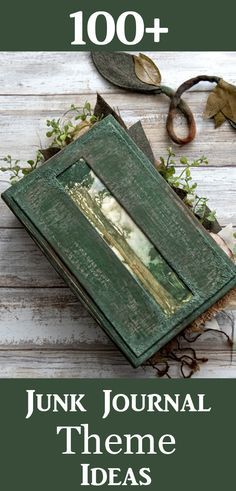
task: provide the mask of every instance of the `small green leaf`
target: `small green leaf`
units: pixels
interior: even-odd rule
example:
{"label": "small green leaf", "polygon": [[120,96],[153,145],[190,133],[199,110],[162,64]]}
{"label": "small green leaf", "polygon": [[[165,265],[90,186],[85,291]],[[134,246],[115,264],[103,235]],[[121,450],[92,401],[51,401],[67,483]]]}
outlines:
{"label": "small green leaf", "polygon": [[18,182],[19,178],[13,175],[13,176],[10,177],[10,180],[11,184],[16,184]]}
{"label": "small green leaf", "polygon": [[189,168],[187,168],[186,171],[186,177],[191,178],[191,173]]}
{"label": "small green leaf", "polygon": [[213,222],[216,220],[216,211],[214,210],[212,211],[208,214],[206,218],[207,218],[208,221]]}
{"label": "small green leaf", "polygon": [[85,111],[86,109],[90,114],[91,110],[91,105],[87,100],[84,107]]}
{"label": "small green leaf", "polygon": [[30,168],[23,168],[22,170],[22,174],[25,175],[26,175],[32,172],[32,169]]}
{"label": "small green leaf", "polygon": [[174,158],[175,154],[174,152],[173,154],[173,150],[172,147],[168,147],[167,151],[168,151],[169,156],[173,156]]}
{"label": "small green leaf", "polygon": [[165,173],[166,179],[168,179],[172,177],[175,173],[175,168],[172,166],[168,167],[168,168]]}

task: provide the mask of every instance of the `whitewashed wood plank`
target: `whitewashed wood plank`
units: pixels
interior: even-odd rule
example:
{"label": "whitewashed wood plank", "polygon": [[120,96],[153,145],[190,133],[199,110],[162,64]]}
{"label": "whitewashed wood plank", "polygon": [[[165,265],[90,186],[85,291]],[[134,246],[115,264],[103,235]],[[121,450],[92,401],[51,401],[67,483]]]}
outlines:
{"label": "whitewashed wood plank", "polygon": [[[1,297],[0,306],[0,349],[58,349],[97,349],[108,349],[115,348],[113,344],[76,297],[72,294],[67,287],[46,289],[38,288],[29,289],[17,288],[0,288]],[[221,334],[209,332],[201,336],[194,345],[195,349],[200,350],[204,349],[208,352],[229,350],[227,339]],[[232,323],[236,323],[236,309],[220,314],[217,317],[220,328],[225,330],[231,337],[232,329]],[[186,342],[182,341],[183,347]]]}
{"label": "whitewashed wood plank", "polygon": [[[140,119],[151,143],[156,159],[165,154],[168,146],[173,145],[176,151],[177,156],[184,155],[193,159],[203,154],[207,156],[212,166],[223,166],[236,165],[234,158],[235,152],[235,131],[227,122],[215,131],[213,121],[206,120],[202,117],[207,97],[207,92],[194,92],[186,94],[185,98],[191,107],[196,119],[197,129],[197,136],[192,143],[183,147],[178,147],[171,142],[166,131],[166,119],[170,100],[164,96],[150,96],[125,93],[121,94],[109,94],[105,96],[108,103],[119,110],[126,123],[129,127]],[[43,96],[39,97],[17,96],[0,96],[0,133],[5,136],[0,140],[0,157],[10,154],[15,158],[26,160],[33,158],[37,149],[48,145],[49,141],[45,136],[47,130],[46,119],[59,118],[73,103],[82,107],[88,99],[94,106],[96,94],[77,96]],[[182,136],[186,133],[185,121],[179,114],[175,120],[176,133]]]}
{"label": "whitewashed wood plank", "polygon": [[[193,180],[198,183],[198,193],[208,198],[209,198],[209,205],[214,209],[216,209],[218,218],[222,226],[232,223],[236,227],[236,166],[234,167],[217,168],[209,167],[192,169]],[[0,228],[3,227],[12,228],[20,226],[12,214],[8,209],[4,202],[0,199]],[[3,192],[10,184],[0,181],[0,192]],[[12,245],[10,242],[5,246],[4,251]],[[0,230],[0,243],[3,236],[3,232]],[[21,250],[22,250],[24,239],[21,239]],[[11,235],[11,239],[14,243],[14,236]],[[1,253],[1,246],[0,244],[0,255]]]}
{"label": "whitewashed wood plank", "polygon": [[[92,63],[89,52],[1,52],[0,57],[0,94],[53,94],[84,93],[100,91],[109,92],[120,91],[103,80],[97,72]],[[196,75],[205,74],[221,76],[232,83],[236,83],[236,75],[235,52],[157,52],[146,53],[158,64],[162,74],[163,83],[176,88],[184,81]],[[199,84],[198,91],[207,85]]]}
{"label": "whitewashed wood plank", "polygon": [[192,169],[191,173],[193,177],[193,181],[198,183],[197,191],[199,196],[206,196],[209,200],[209,207],[216,210],[219,221],[221,225],[225,225],[231,223],[236,226],[236,167],[232,168],[204,168],[198,169],[196,168]]}
{"label": "whitewashed wood plank", "polygon": [[[136,369],[132,368],[122,355],[116,351],[105,352],[99,351],[95,352],[91,351],[87,352],[73,350],[53,351],[55,350],[35,351],[9,350],[7,351],[0,351],[0,368],[1,378],[155,378],[155,372],[150,368],[142,368]],[[231,361],[228,352],[215,352],[211,357],[208,363],[202,365],[201,370],[194,375],[194,378],[236,378],[236,357]],[[172,372],[172,378],[179,378],[180,374],[177,367],[173,365]],[[206,352],[202,352],[200,356],[205,356]]]}
{"label": "whitewashed wood plank", "polygon": [[47,348],[53,345],[59,348],[82,348],[92,349],[96,347],[109,345],[111,347],[113,345],[103,331],[92,318],[79,301],[68,288],[58,288],[42,289],[38,288],[30,289],[14,289],[0,288],[1,299],[0,306],[0,350],[4,347],[17,347],[25,348],[42,347]]}

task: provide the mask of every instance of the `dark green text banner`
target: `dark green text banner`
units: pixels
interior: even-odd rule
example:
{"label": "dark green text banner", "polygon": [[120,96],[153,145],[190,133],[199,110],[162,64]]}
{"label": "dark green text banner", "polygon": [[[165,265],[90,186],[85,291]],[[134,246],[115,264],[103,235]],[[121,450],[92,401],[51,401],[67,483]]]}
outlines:
{"label": "dark green text banner", "polygon": [[[107,490],[119,487],[137,489],[144,486],[146,490],[155,491],[161,490],[170,491],[177,490],[188,491],[233,489],[235,477],[235,426],[236,380],[192,380],[188,381],[160,380],[0,380],[1,398],[0,419],[1,489],[8,491],[19,489],[26,491],[53,490],[61,491],[86,488]],[[105,483],[96,487],[95,482]],[[151,435],[143,440],[144,435]],[[112,481],[118,484],[109,485]]]}
{"label": "dark green text banner", "polygon": [[234,0],[224,0],[224,2],[215,2],[203,0],[192,2],[188,0],[170,1],[144,0],[120,0],[116,2],[108,0],[93,1],[89,0],[42,0],[38,2],[28,0],[10,1],[1,3],[0,26],[0,50],[51,51],[90,50],[94,49],[123,50],[158,50],[190,50],[235,50],[235,22],[236,4]]}

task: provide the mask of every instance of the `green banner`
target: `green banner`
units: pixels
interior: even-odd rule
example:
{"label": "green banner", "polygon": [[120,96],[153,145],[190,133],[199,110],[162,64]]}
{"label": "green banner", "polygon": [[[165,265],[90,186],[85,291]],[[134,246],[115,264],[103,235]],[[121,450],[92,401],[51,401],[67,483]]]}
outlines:
{"label": "green banner", "polygon": [[183,491],[204,489],[219,490],[231,488],[234,481],[235,439],[234,423],[236,382],[232,380],[188,380],[57,380],[29,380],[0,380],[1,398],[0,418],[1,484],[3,490],[25,489],[25,491],[78,489],[98,487],[104,491],[119,486],[124,488],[146,486],[150,491],[179,489]]}
{"label": "green banner", "polygon": [[49,1],[33,2],[29,0],[22,0],[18,2],[4,2],[1,6],[0,29],[0,50],[21,50],[30,51],[39,50],[50,51],[54,50],[59,51],[76,50],[81,51],[101,49],[116,50],[187,50],[234,50],[235,16],[235,2],[231,0],[226,0],[218,6],[215,2],[207,2],[203,0],[196,2],[191,2],[184,0],[177,2],[158,2],[154,0],[121,0],[115,3],[108,0],[93,1],[75,0],[60,2],[53,0]]}

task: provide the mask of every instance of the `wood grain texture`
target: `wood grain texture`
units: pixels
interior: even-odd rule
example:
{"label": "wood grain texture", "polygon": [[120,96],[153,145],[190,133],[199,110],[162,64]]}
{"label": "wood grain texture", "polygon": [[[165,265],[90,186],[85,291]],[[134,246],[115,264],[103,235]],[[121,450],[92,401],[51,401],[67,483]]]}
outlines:
{"label": "wood grain texture", "polygon": [[[4,136],[0,143],[0,156],[4,156],[10,152],[13,157],[27,160],[34,157],[35,153],[38,148],[47,146],[50,141],[45,136],[47,130],[46,119],[59,118],[73,103],[82,107],[87,100],[94,104],[97,96],[89,93],[83,94],[73,94],[75,95],[35,96],[20,95],[6,96],[0,95],[0,106],[1,110],[0,125],[0,131]],[[192,91],[184,95],[185,100],[190,106],[196,119],[197,129],[197,137],[192,143],[182,148],[174,145],[177,157],[183,155],[193,159],[204,154],[209,157],[209,165],[218,167],[227,166],[232,166],[235,144],[235,130],[226,122],[215,131],[213,120],[207,120],[202,117],[208,95],[207,91]],[[121,94],[106,94],[105,98],[110,105],[119,111],[125,122],[130,126],[140,119],[152,146],[156,158],[166,154],[166,149],[171,143],[167,134],[165,125],[170,100],[165,95],[156,95],[130,94],[125,91]],[[182,136],[186,135],[186,125],[183,117],[179,114],[175,120],[176,133]]]}
{"label": "wood grain texture", "polygon": [[[68,287],[63,286],[50,288],[1,288],[0,331],[0,350],[13,350],[44,349],[88,351],[112,350],[119,352],[107,336],[92,318]],[[227,341],[222,334],[206,332],[196,343],[197,349],[213,352],[222,349],[229,351]],[[218,314],[218,323],[222,329],[223,325],[226,332],[231,333],[232,323],[236,322],[236,309],[223,314]]]}
{"label": "wood grain texture", "polygon": [[[24,52],[1,52],[0,57],[1,74],[0,75],[0,94],[25,94],[30,95],[35,94],[39,95],[46,94],[70,94],[95,93],[100,90],[112,93],[120,91],[104,81],[94,69],[90,55],[85,52]],[[162,74],[163,83],[176,89],[183,81],[202,73],[221,76],[229,82],[236,83],[236,76],[235,57],[234,52],[150,52],[148,54],[157,63]],[[205,88],[205,84],[198,85],[198,90]]]}
{"label": "wood grain texture", "polygon": [[[30,377],[89,377],[99,376],[110,377],[148,377],[154,374],[132,369],[113,347],[99,328],[67,289],[39,251],[4,204],[0,201],[0,229],[0,247],[1,264],[0,269],[0,368],[2,377]],[[82,106],[86,100],[95,101],[96,91],[100,91],[112,106],[119,107],[121,114],[129,126],[141,118],[157,159],[170,144],[165,131],[165,123],[168,100],[164,97],[139,96],[126,93],[108,84],[95,72],[88,53],[1,53],[0,94],[0,157],[10,153],[14,157],[31,158],[43,139],[46,117],[59,117],[72,102]],[[201,83],[185,97],[196,117],[198,134],[193,143],[183,148],[175,148],[176,154],[194,158],[204,153],[209,159],[210,168],[197,170],[194,176],[199,183],[200,191],[210,198],[211,207],[216,208],[222,225],[232,222],[236,226],[236,215],[235,132],[226,124],[215,131],[212,121],[203,121],[202,114],[210,85]],[[221,75],[229,82],[236,83],[236,54],[219,52],[163,53],[150,53],[162,71],[163,81],[175,88],[186,79],[201,73]],[[230,355],[224,343],[208,334],[199,347],[206,355],[212,350],[210,361],[194,377],[236,377],[235,359],[230,365]],[[185,126],[182,118],[177,118],[176,130],[184,134]],[[6,183],[0,182],[1,191],[7,187]],[[96,339],[99,331],[102,338]]]}
{"label": "wood grain texture", "polygon": [[[146,368],[133,369],[131,366],[120,353],[112,351],[97,351],[91,350],[82,352],[75,350],[64,350],[30,350],[0,351],[0,362],[1,378],[66,378],[154,378],[155,374],[152,369]],[[232,361],[228,352],[222,349],[219,351],[215,351],[206,364],[193,376],[196,378],[235,378],[236,368],[236,356]],[[180,373],[178,367],[173,366],[171,373],[173,378],[180,378]],[[208,350],[199,352],[199,356],[204,356],[208,355]]]}

